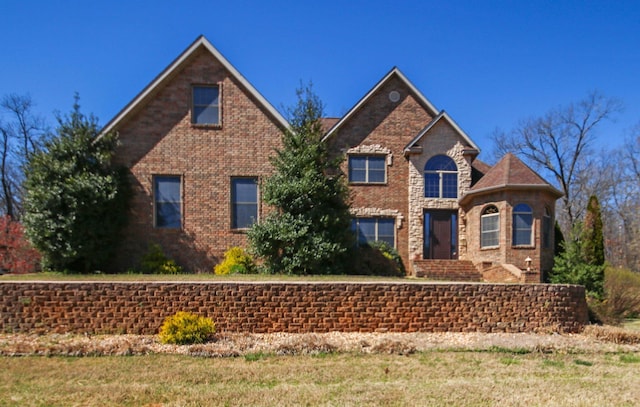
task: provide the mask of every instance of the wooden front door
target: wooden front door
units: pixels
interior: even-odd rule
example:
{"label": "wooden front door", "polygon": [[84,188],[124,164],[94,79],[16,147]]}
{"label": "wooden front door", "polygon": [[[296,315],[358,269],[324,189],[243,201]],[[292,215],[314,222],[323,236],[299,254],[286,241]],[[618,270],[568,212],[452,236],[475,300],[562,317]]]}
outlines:
{"label": "wooden front door", "polygon": [[457,211],[435,210],[424,210],[424,242],[423,255],[424,259],[458,259],[457,246]]}

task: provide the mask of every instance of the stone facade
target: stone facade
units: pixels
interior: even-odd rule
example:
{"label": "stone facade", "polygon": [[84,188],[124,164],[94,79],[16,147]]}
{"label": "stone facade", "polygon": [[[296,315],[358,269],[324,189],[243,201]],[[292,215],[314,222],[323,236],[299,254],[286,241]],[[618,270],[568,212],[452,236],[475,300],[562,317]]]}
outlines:
{"label": "stone facade", "polygon": [[297,333],[342,331],[347,332],[580,332],[588,321],[584,288],[580,286],[562,285],[450,283],[348,283],[338,282],[316,283],[266,283],[112,282],[0,282],[0,332],[27,333],[76,333],[105,334],[109,333],[156,334],[165,318],[179,311],[190,311],[213,319],[219,332],[252,332],[259,333],[288,332]]}

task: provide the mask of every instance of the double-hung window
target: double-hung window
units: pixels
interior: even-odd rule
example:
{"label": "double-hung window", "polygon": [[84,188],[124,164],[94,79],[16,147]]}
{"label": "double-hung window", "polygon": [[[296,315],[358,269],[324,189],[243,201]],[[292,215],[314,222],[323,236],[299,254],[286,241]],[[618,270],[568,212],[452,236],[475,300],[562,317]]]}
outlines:
{"label": "double-hung window", "polygon": [[395,247],[395,218],[381,218],[354,218],[351,225],[352,229],[357,236],[358,243],[363,245],[369,242],[378,241],[386,242],[390,247]]}
{"label": "double-hung window", "polygon": [[181,186],[181,176],[162,175],[164,176],[153,176],[153,182],[154,204],[154,223],[156,228],[181,228],[182,223]]}
{"label": "double-hung window", "polygon": [[533,218],[532,208],[529,205],[521,203],[515,206],[513,210],[513,239],[512,244],[515,246],[532,246]]}
{"label": "double-hung window", "polygon": [[490,205],[483,210],[481,217],[481,248],[499,247],[499,233],[500,223],[499,212],[496,206]]}
{"label": "double-hung window", "polygon": [[382,184],[386,182],[386,157],[383,155],[351,155],[348,160],[349,172],[349,183],[373,183]]}
{"label": "double-hung window", "polygon": [[231,179],[231,195],[232,229],[245,229],[249,228],[257,221],[258,215],[258,180],[254,177],[237,177]]}
{"label": "double-hung window", "polygon": [[220,90],[219,86],[194,86],[192,89],[192,123],[200,125],[220,125]]}

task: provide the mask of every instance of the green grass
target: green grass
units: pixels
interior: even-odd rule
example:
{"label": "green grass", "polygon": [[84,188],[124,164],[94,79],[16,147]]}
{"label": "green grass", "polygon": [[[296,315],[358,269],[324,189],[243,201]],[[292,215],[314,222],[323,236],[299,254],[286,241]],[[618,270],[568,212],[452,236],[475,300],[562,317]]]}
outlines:
{"label": "green grass", "polygon": [[380,354],[333,354],[329,357],[258,355],[248,358],[209,358],[161,354],[121,357],[0,357],[0,406],[160,406],[198,405],[217,406],[278,406],[282,405],[347,406],[373,405],[380,406],[431,405],[470,406],[563,405],[631,405],[640,398],[640,379],[635,362],[619,363],[624,358],[640,358],[638,353],[621,354],[619,359],[608,354],[588,353],[589,362],[565,353],[542,354],[536,353],[507,355],[503,352],[419,352],[408,356]]}
{"label": "green grass", "polygon": [[210,281],[215,282],[236,281],[243,282],[278,281],[293,282],[302,281],[306,282],[313,281],[321,282],[326,281],[337,282],[390,282],[413,281],[408,279],[389,277],[363,276],[334,275],[308,276],[275,275],[257,274],[244,274],[218,275],[205,273],[197,274],[164,274],[160,275],[156,274],[68,274],[57,272],[43,272],[30,274],[8,274],[0,276],[0,281],[95,281],[116,282],[121,281],[125,282],[134,281]]}
{"label": "green grass", "polygon": [[623,327],[626,329],[640,332],[640,319],[628,319],[623,322]]}

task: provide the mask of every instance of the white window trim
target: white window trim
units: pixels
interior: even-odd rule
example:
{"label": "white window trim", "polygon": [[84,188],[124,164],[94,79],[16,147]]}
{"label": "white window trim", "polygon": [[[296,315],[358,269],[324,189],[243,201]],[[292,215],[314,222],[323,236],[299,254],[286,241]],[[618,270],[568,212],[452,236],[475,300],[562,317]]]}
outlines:
{"label": "white window trim", "polygon": [[[488,207],[483,209],[482,214],[480,218],[480,249],[494,249],[500,247],[500,213],[499,209],[494,213],[484,213]],[[496,229],[487,230],[487,231],[483,230],[484,220],[492,217],[497,217],[498,220]],[[497,245],[483,245],[483,236],[491,233],[497,233]]]}

